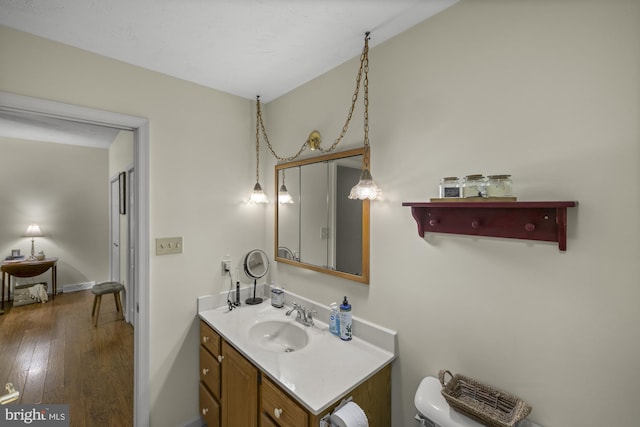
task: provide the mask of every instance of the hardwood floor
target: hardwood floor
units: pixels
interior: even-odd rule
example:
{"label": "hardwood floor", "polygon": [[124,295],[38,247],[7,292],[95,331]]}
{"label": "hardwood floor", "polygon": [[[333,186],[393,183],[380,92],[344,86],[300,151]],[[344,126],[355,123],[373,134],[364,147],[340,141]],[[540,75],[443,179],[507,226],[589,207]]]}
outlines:
{"label": "hardwood floor", "polygon": [[20,400],[14,403],[28,404],[33,403],[69,404],[70,426],[133,426],[133,328],[119,317],[111,294],[103,297],[98,326],[94,327],[91,318],[93,295],[89,290],[56,295],[55,301],[50,300],[44,304],[33,304],[5,309],[5,314],[0,316],[0,394],[5,394],[4,385],[10,381],[20,393]]}

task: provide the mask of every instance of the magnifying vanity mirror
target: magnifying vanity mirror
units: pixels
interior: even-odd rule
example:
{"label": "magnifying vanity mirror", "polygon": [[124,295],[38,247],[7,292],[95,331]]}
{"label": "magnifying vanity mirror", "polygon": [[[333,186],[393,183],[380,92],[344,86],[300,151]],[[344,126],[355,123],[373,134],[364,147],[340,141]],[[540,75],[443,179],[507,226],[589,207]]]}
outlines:
{"label": "magnifying vanity mirror", "polygon": [[359,180],[365,153],[363,148],[362,148],[281,164],[275,166],[276,195],[283,185],[291,197],[291,202],[283,203],[275,203],[275,260],[284,263],[364,283],[369,284],[369,200],[352,200],[347,197],[351,189]]}
{"label": "magnifying vanity mirror", "polygon": [[257,280],[263,277],[267,274],[269,267],[269,261],[267,255],[263,250],[256,249],[249,252],[244,258],[243,267],[244,265],[244,271],[248,278],[254,278],[254,286],[253,297],[248,298],[245,302],[249,305],[254,305],[259,304],[264,300],[260,297],[256,298],[256,292]]}

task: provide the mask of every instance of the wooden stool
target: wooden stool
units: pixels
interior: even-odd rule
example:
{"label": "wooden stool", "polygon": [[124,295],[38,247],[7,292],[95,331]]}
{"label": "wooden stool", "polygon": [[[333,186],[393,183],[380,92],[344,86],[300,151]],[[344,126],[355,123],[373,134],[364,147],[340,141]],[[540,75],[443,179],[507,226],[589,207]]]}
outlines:
{"label": "wooden stool", "polygon": [[120,292],[124,290],[124,286],[118,282],[109,281],[99,283],[93,286],[91,290],[94,295],[94,299],[92,313],[92,317],[94,320],[94,326],[97,326],[98,319],[102,295],[109,294],[114,294],[115,303],[117,312],[122,313],[122,308],[120,296]]}

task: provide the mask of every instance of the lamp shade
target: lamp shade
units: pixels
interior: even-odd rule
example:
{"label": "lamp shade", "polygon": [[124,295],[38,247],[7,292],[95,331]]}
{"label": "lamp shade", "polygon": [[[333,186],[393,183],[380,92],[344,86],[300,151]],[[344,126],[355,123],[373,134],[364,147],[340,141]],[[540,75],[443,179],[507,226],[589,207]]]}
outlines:
{"label": "lamp shade", "polygon": [[284,183],[283,183],[280,188],[278,194],[278,202],[281,204],[289,204],[294,203],[293,199],[291,195],[288,191]]}
{"label": "lamp shade", "polygon": [[43,234],[40,229],[39,225],[35,224],[30,224],[27,229],[25,233],[26,238],[27,237],[43,237]]}
{"label": "lamp shade", "polygon": [[268,199],[266,194],[264,192],[258,181],[255,185],[249,201],[252,203],[257,203],[259,204],[268,203]]}
{"label": "lamp shade", "polygon": [[358,183],[352,188],[350,193],[348,197],[350,199],[358,199],[362,200],[366,199],[375,200],[381,198],[382,192],[373,179],[370,172],[368,168],[364,168],[361,173],[360,179]]}

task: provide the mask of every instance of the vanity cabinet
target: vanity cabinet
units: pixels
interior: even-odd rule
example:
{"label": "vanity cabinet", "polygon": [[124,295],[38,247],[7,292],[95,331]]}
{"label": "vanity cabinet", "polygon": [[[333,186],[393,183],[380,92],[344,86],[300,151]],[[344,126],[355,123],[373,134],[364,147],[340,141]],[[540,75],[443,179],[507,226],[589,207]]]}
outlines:
{"label": "vanity cabinet", "polygon": [[200,412],[208,427],[233,426],[257,427],[258,401],[257,397],[258,389],[258,370],[204,322],[200,322],[200,333],[201,337],[200,354]]}
{"label": "vanity cabinet", "polygon": [[[320,420],[329,413],[344,399],[350,397],[361,406],[367,415],[370,427],[389,427],[391,423],[391,364],[387,365],[352,390],[339,398],[319,414],[313,414],[265,373],[261,371],[203,321],[201,321],[200,376],[200,407],[203,418],[209,427],[227,426],[258,427],[316,427],[320,425]],[[212,368],[207,368],[213,359]],[[209,369],[204,375],[204,369]]]}

